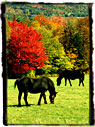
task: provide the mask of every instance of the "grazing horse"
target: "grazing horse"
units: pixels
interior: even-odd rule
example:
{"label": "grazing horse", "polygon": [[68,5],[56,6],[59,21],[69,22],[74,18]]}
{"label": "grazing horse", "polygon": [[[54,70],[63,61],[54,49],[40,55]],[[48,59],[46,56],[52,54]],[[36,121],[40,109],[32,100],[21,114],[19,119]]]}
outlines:
{"label": "grazing horse", "polygon": [[84,87],[84,82],[83,84],[84,78],[84,71],[87,71],[87,69],[83,70],[81,69],[79,70],[65,70],[60,73],[58,78],[57,79],[57,86],[60,86],[62,78],[65,78],[65,85],[66,87],[67,79],[68,79],[71,87],[72,85],[70,79],[74,80],[75,79],[79,79],[79,85],[80,87],[81,82]]}
{"label": "grazing horse", "polygon": [[19,79],[15,81],[14,87],[15,89],[16,85],[17,85],[19,91],[18,100],[18,106],[21,106],[21,98],[23,91],[24,93],[24,99],[27,106],[28,106],[27,98],[28,92],[36,94],[37,93],[41,93],[40,96],[38,103],[39,106],[40,104],[42,96],[44,99],[44,103],[47,104],[45,92],[48,90],[50,94],[49,98],[51,103],[54,104],[54,99],[56,96],[57,92],[55,92],[55,89],[53,81],[47,77],[43,76],[44,77],[35,78],[31,78],[27,77]]}

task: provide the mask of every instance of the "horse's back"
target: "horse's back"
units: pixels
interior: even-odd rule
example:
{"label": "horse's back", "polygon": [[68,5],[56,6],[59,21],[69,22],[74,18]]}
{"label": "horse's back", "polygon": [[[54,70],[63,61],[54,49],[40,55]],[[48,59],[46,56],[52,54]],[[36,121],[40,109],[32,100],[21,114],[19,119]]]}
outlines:
{"label": "horse's back", "polygon": [[[47,91],[48,88],[47,81],[46,79],[41,77],[40,78],[31,78],[31,84],[30,85],[32,85],[30,86],[31,88],[29,92],[31,92],[31,93],[40,93],[40,92],[44,92]],[[31,86],[32,86],[32,87]]]}
{"label": "horse's back", "polygon": [[52,84],[53,86],[53,83],[51,79],[45,76],[41,76],[43,77],[40,77],[41,82],[41,86],[46,88],[47,90]]}
{"label": "horse's back", "polygon": [[32,93],[38,93],[47,91],[49,89],[54,87],[53,83],[51,79],[45,76],[44,76],[37,78],[33,78],[25,77],[21,79],[19,79],[18,88],[20,91],[25,92],[26,91]]}
{"label": "horse's back", "polygon": [[41,82],[41,88],[46,89],[44,90],[54,89],[54,85],[53,81],[49,78],[45,76],[40,77],[39,79]]}
{"label": "horse's back", "polygon": [[32,88],[30,92],[33,93],[35,93],[46,92],[47,90],[54,89],[54,85],[51,79],[45,76],[41,76],[43,77],[35,78],[31,79],[32,84]]}
{"label": "horse's back", "polygon": [[73,80],[77,78],[81,78],[85,75],[84,74],[82,70],[66,70],[62,72],[64,73],[63,74],[65,78],[68,78]]}

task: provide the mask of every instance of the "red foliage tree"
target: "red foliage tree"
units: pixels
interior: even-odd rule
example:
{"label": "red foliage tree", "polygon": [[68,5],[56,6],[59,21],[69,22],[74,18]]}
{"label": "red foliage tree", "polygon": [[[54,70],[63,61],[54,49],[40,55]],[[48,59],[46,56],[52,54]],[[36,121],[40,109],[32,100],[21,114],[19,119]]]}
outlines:
{"label": "red foliage tree", "polygon": [[12,71],[15,73],[25,73],[29,71],[30,70],[34,70],[36,66],[37,67],[40,67],[40,69],[43,65],[44,67],[44,61],[48,59],[48,55],[46,53],[45,48],[42,44],[40,40],[42,39],[41,36],[41,34],[37,32],[33,28],[33,27],[26,25],[28,24],[18,22],[14,20],[13,22],[8,21],[8,23],[11,28],[11,39],[9,43],[8,42],[7,51],[7,60],[8,64],[10,64],[12,68]]}

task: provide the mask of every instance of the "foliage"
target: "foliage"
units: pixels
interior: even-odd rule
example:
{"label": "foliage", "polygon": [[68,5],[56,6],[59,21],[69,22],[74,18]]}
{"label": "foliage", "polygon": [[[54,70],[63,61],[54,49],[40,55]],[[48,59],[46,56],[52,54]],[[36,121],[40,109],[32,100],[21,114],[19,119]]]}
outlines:
{"label": "foliage", "polygon": [[78,61],[80,63],[78,59],[78,54],[72,53],[75,52],[77,50],[76,48],[74,49],[73,50],[76,50],[74,51],[72,51],[72,49],[71,49],[67,51],[67,55],[70,59],[70,63],[73,65],[73,69],[79,69],[78,66],[79,65],[75,63]]}
{"label": "foliage", "polygon": [[38,15],[34,17],[34,20],[39,22],[41,24],[39,25],[44,25],[48,23],[48,21],[46,17],[43,17],[42,13],[41,15]]}
{"label": "foliage", "polygon": [[50,19],[50,21],[57,24],[58,25],[63,25],[64,28],[66,25],[66,18],[60,16],[56,17],[57,16],[52,16]]}
{"label": "foliage", "polygon": [[64,4],[66,3],[62,4],[27,4],[29,3],[23,4],[24,3],[17,4],[7,3],[6,6],[6,16],[8,20],[12,20],[13,19],[13,15],[16,14],[16,18],[20,20],[18,21],[25,21],[25,18],[28,17],[30,21],[31,19],[32,21],[34,20],[34,16],[36,15],[40,15],[42,14],[47,17],[51,17],[54,16],[58,17],[60,15],[62,17],[68,17],[72,16],[77,17],[84,17],[89,15],[88,9],[88,5],[86,4]]}
{"label": "foliage", "polygon": [[7,43],[10,38],[11,31],[11,27],[9,27],[9,25],[6,21],[6,42],[7,40]]}
{"label": "foliage", "polygon": [[78,31],[81,39],[82,39],[81,43],[82,47],[81,48],[81,52],[84,51],[83,53],[83,55],[84,53],[83,58],[88,61],[90,56],[90,30],[89,21],[89,17],[84,17],[86,18],[80,18],[78,21]]}
{"label": "foliage", "polygon": [[75,57],[75,63],[76,65],[74,66],[84,68],[84,66],[87,66],[88,68],[89,64],[89,56],[90,48],[89,33],[89,19],[88,17],[82,18],[77,18],[71,17],[69,18],[68,19],[66,24],[66,28],[65,26],[64,31],[62,37],[60,39],[60,43],[62,43],[64,47],[66,53],[68,56],[68,53],[67,52],[72,50],[72,54],[73,53],[76,55],[78,55],[77,60]]}
{"label": "foliage", "polygon": [[35,78],[35,70],[29,70],[28,74],[26,75],[31,78]]}
{"label": "foliage", "polygon": [[9,65],[10,63],[12,71],[15,73],[25,73],[29,71],[30,70],[34,70],[35,68],[40,67],[40,68],[45,65],[44,62],[44,61],[48,59],[48,55],[46,53],[45,48],[42,44],[40,40],[42,39],[41,34],[37,32],[36,33],[36,29],[35,31],[32,26],[28,26],[27,24],[23,23],[21,25],[20,21],[18,24],[18,22],[14,20],[15,21],[11,22],[9,21],[8,23],[12,30],[11,31],[11,38],[10,42],[7,47],[7,61]]}
{"label": "foliage", "polygon": [[[8,4],[7,2],[6,7],[6,19],[13,20],[13,19],[20,23],[17,24],[26,24],[27,28],[32,28],[32,31],[36,31],[38,32],[36,33],[40,33],[41,41],[45,56],[47,54],[49,55],[48,59],[48,61],[46,57],[43,61],[44,64],[40,67],[40,63],[37,63],[39,60],[35,62],[34,66],[33,63],[31,68],[31,63],[29,60],[29,56],[31,60],[32,59],[30,55],[28,55],[28,59],[26,60],[21,60],[17,63],[21,64],[26,65],[27,70],[25,70],[25,72],[29,71],[31,76],[31,69],[36,69],[36,72],[42,72],[39,74],[48,74],[57,73],[58,68],[65,69],[76,69],[89,67],[90,59],[90,32],[88,12],[88,5],[86,4],[35,4]],[[19,38],[19,36],[22,36],[23,40],[25,38],[23,33],[24,29],[21,31],[16,35],[17,40],[12,39],[7,33],[7,46],[11,45],[11,42],[13,42],[15,46],[16,41],[18,42]],[[21,51],[27,47],[24,46],[26,42],[26,40],[24,44],[19,43],[19,44],[22,48],[19,50]],[[9,60],[8,65],[8,69],[12,70],[11,69],[11,64],[10,64],[12,60]],[[29,43],[28,46],[27,52],[31,52],[29,51],[28,51],[31,44],[29,40],[27,43]],[[7,29],[6,32],[9,32],[13,30],[8,30],[9,26],[6,25]],[[38,34],[37,35],[35,34],[36,37],[33,37],[37,39]],[[23,54],[23,58],[26,57],[24,53]],[[27,36],[31,36],[29,35],[27,31]],[[8,49],[6,53],[9,53]],[[40,39],[38,39],[39,43]],[[16,57],[19,55],[15,55]],[[12,73],[9,74],[13,75]],[[39,45],[38,42],[37,45]],[[18,65],[19,64],[15,65],[18,66]],[[36,52],[36,47],[35,50]]]}
{"label": "foliage", "polygon": [[42,37],[42,42],[43,44],[46,48],[46,50],[49,55],[49,59],[48,63],[46,60],[46,66],[41,69],[46,70],[46,73],[53,73],[57,72],[58,68],[59,67],[64,65],[64,68],[72,68],[73,64],[70,63],[69,60],[64,51],[64,48],[60,42],[59,44],[59,38],[61,37],[62,33],[63,29],[64,31],[64,26],[62,25],[51,21],[51,18],[50,20],[45,18],[41,15],[41,16],[39,15],[35,17],[35,21],[33,21],[31,25],[40,33],[41,33],[43,38]]}

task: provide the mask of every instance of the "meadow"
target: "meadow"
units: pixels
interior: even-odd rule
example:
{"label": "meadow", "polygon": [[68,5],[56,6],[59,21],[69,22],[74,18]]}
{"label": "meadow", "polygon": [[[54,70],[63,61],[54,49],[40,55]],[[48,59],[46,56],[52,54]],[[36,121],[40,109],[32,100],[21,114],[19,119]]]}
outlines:
{"label": "meadow", "polygon": [[55,99],[55,104],[50,104],[49,97],[49,92],[46,92],[46,96],[48,104],[44,104],[43,97],[41,103],[41,104],[39,107],[37,104],[39,97],[40,94],[28,94],[28,101],[30,105],[31,106],[25,106],[23,95],[22,98],[21,102],[22,106],[21,107],[17,107],[18,103],[18,88],[14,89],[14,85],[15,79],[8,79],[7,82],[7,121],[9,125],[14,124],[55,124],[80,124],[84,125],[85,124],[89,124],[89,75],[85,75],[84,85],[86,85],[83,88],[82,83],[80,87],[78,86],[79,82],[79,80],[78,79],[74,80],[71,80],[72,84],[72,87],[70,86],[68,80],[67,82],[67,86],[63,85],[65,84],[64,79],[62,81],[60,86],[57,86],[57,82],[56,81],[57,77],[50,77],[53,81],[55,85],[56,90],[58,93]]}

